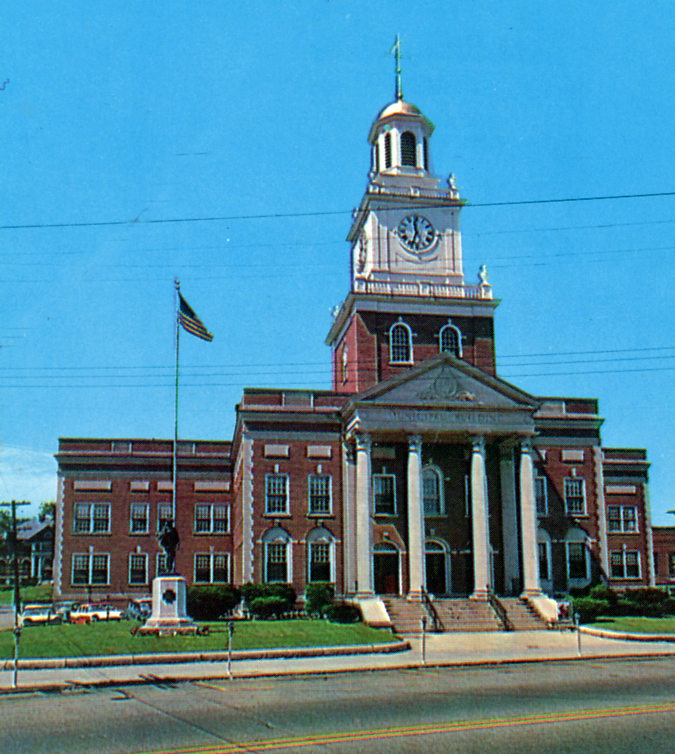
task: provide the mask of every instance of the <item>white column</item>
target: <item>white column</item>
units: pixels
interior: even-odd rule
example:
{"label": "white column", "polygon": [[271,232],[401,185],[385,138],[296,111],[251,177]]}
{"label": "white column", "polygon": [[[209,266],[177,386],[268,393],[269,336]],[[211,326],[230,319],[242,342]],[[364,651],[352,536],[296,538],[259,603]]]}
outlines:
{"label": "white column", "polygon": [[519,536],[516,487],[516,475],[513,444],[509,444],[501,448],[500,467],[501,494],[502,500],[502,527],[505,594],[510,595],[516,595],[520,589]]}
{"label": "white column", "polygon": [[485,445],[483,437],[473,437],[472,441],[471,488],[474,575],[474,590],[470,598],[478,600],[486,600],[491,581],[488,521],[488,506],[485,461]]}
{"label": "white column", "polygon": [[372,560],[371,471],[371,440],[369,435],[356,435],[356,562],[357,596],[366,597],[374,595]]}
{"label": "white column", "polygon": [[523,575],[524,587],[521,597],[533,597],[542,595],[539,573],[539,563],[537,537],[537,526],[536,503],[534,491],[534,483],[533,464],[531,454],[531,446],[529,442],[522,442],[521,447],[520,478],[520,497],[522,538]]}
{"label": "white column", "polygon": [[424,516],[422,490],[421,467],[422,440],[420,435],[411,435],[408,439],[408,474],[407,478],[408,518],[408,562],[409,584],[408,599],[421,599],[422,589],[425,584],[425,569]]}
{"label": "white column", "polygon": [[356,500],[355,485],[356,481],[355,452],[353,446],[345,441],[342,448],[343,490],[343,588],[345,593],[351,594],[356,592],[357,573],[356,566]]}

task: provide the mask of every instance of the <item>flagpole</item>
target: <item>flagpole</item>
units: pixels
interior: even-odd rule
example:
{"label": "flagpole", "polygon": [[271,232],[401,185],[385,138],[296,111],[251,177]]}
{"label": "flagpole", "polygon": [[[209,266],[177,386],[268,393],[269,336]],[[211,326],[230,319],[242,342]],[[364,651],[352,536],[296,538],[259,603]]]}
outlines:
{"label": "flagpole", "polygon": [[179,310],[180,282],[177,278],[174,280],[175,286],[175,318],[176,322],[175,339],[175,402],[174,425],[173,459],[172,478],[172,516],[175,526],[176,514],[177,463],[178,422],[179,384],[179,337],[180,333],[179,320]]}

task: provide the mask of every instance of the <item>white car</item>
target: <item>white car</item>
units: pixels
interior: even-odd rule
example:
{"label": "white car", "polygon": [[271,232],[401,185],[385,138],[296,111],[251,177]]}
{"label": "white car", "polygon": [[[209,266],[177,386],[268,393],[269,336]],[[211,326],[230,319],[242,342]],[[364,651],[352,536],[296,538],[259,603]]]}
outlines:
{"label": "white car", "polygon": [[46,625],[62,623],[62,616],[56,612],[53,606],[49,605],[26,605],[20,614],[18,623],[20,627],[36,624]]}
{"label": "white car", "polygon": [[72,610],[69,619],[71,623],[88,623],[97,621],[114,620],[120,621],[123,616],[122,611],[110,604],[104,603],[85,603],[78,606]]}

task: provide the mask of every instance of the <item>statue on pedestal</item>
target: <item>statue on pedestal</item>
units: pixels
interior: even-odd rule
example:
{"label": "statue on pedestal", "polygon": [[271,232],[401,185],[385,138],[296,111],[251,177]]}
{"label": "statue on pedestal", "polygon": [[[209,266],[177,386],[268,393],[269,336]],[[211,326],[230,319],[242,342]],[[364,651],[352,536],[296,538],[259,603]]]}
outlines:
{"label": "statue on pedestal", "polygon": [[167,520],[158,535],[158,540],[165,553],[166,559],[166,573],[171,574],[175,573],[176,552],[179,547],[180,539],[178,532],[174,524],[173,520]]}

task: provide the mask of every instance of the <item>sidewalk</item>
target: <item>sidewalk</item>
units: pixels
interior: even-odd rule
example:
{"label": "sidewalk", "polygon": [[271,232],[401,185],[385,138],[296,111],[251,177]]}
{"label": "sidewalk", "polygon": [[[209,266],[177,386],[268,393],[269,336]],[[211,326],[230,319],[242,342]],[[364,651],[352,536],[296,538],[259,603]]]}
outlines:
{"label": "sidewalk", "polygon": [[[537,631],[481,634],[463,633],[426,636],[426,666],[447,667],[477,666],[488,664],[590,660],[625,657],[630,658],[675,657],[675,644],[671,642],[614,640],[581,633],[581,656],[578,649],[576,632]],[[199,681],[205,682],[227,679],[227,661],[162,663],[160,658],[152,664],[105,665],[76,668],[62,667],[18,670],[18,689],[12,689],[12,669],[0,670],[0,693],[58,690],[81,687],[125,685],[143,683]],[[318,648],[322,655],[316,656],[317,648],[313,648],[312,657],[302,650],[291,650],[288,657],[272,656],[232,660],[232,674],[234,679],[291,675],[363,672],[392,669],[422,668],[421,637],[407,637],[409,648],[387,653],[357,654],[333,654],[338,650],[344,652],[345,648]],[[12,668],[7,661],[2,667]]]}

